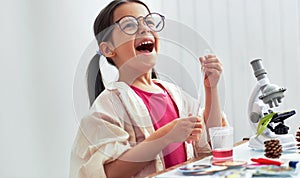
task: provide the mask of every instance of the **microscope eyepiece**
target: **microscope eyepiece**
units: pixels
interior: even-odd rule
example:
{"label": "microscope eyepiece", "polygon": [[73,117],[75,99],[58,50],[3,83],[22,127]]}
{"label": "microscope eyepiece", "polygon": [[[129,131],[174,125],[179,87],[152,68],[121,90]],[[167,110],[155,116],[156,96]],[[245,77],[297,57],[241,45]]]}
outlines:
{"label": "microscope eyepiece", "polygon": [[263,66],[262,59],[255,59],[250,62],[250,63],[254,72],[254,74],[261,86],[260,85],[260,90],[262,94],[259,98],[260,99],[266,104],[268,104],[270,108],[277,107],[279,106],[279,104],[284,96],[283,92],[287,90],[286,89],[273,84],[270,84],[270,82],[267,76],[267,73]]}
{"label": "microscope eyepiece", "polygon": [[262,61],[262,59],[255,59],[250,62],[250,63],[252,66],[252,68],[254,72],[254,74],[258,81],[262,79],[263,78],[265,78],[267,73],[263,66]]}

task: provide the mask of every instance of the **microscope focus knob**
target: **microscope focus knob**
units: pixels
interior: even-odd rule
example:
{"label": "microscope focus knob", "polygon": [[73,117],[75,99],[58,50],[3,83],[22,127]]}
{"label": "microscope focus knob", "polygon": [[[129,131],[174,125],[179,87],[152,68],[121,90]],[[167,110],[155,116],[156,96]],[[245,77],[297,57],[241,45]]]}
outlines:
{"label": "microscope focus knob", "polygon": [[250,115],[250,119],[252,123],[258,123],[261,117],[261,115],[259,113],[255,112],[251,112]]}

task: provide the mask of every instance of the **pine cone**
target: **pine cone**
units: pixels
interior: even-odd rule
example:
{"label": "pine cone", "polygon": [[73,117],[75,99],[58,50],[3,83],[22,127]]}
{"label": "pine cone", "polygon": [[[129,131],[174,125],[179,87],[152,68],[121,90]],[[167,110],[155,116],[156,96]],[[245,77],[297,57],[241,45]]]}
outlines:
{"label": "pine cone", "polygon": [[296,136],[297,146],[299,150],[300,148],[300,127],[299,127],[297,133],[296,131]]}
{"label": "pine cone", "polygon": [[279,144],[279,140],[271,139],[273,140],[268,140],[264,142],[265,146],[265,156],[269,158],[279,158],[281,156],[282,150],[282,145]]}

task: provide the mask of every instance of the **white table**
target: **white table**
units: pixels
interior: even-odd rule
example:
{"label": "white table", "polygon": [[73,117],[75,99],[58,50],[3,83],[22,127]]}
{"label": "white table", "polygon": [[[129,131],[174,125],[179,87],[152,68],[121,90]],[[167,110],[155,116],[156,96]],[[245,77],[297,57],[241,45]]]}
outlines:
{"label": "white table", "polygon": [[[264,152],[262,151],[256,151],[248,147],[248,142],[246,142],[242,144],[235,147],[234,146],[233,153],[233,159],[236,160],[243,161],[247,161],[248,163],[252,163],[251,158],[264,158]],[[173,169],[173,170],[154,176],[156,178],[167,178],[186,177],[200,177],[198,176],[186,176],[180,173],[177,169]],[[291,153],[285,152],[287,153],[283,153],[279,160],[280,161],[284,162],[284,165],[288,164],[289,161],[300,161],[300,155],[299,153],[295,153],[289,152]],[[213,156],[209,156],[205,158],[195,162],[189,164],[189,165],[198,164],[211,164],[211,157]],[[206,175],[208,176],[199,176],[202,178],[209,178],[214,177],[210,175]],[[300,175],[297,176],[300,177]]]}

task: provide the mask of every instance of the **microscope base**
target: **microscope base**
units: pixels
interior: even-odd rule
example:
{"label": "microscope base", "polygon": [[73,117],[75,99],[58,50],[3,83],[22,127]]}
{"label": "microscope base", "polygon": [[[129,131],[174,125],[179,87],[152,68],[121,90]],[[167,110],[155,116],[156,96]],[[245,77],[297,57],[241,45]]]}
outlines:
{"label": "microscope base", "polygon": [[279,140],[281,145],[282,145],[282,150],[285,151],[297,151],[297,147],[296,145],[297,143],[293,135],[291,134],[286,134],[282,135],[274,135],[274,137],[269,137],[263,136],[261,135],[257,137],[256,135],[252,136],[249,141],[249,147],[254,149],[257,150],[264,150],[264,141],[272,139],[277,139]]}

